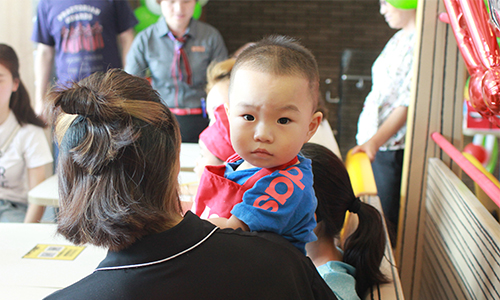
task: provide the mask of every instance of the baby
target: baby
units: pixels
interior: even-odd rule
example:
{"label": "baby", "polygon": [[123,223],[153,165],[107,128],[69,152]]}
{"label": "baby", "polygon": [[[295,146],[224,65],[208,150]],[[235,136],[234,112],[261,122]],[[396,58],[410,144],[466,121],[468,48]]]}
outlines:
{"label": "baby", "polygon": [[317,203],[313,188],[313,179],[310,160],[298,155],[301,148],[314,134],[322,120],[322,113],[316,111],[319,97],[319,75],[316,61],[312,53],[293,39],[281,35],[267,38],[248,48],[239,55],[233,68],[229,88],[229,102],[227,111],[230,128],[230,139],[236,154],[229,158],[226,164],[221,166],[207,166],[203,172],[195,202],[197,215],[209,208],[209,221],[222,228],[239,228],[252,231],[270,231],[280,234],[305,253],[305,244],[316,239],[313,230],[316,225],[314,214]]}

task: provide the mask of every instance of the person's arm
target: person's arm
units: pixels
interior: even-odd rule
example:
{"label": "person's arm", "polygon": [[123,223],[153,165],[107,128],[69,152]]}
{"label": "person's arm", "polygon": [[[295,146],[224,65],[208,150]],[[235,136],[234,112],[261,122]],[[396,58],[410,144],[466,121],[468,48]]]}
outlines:
{"label": "person's arm", "polygon": [[52,72],[53,64],[54,63],[55,51],[54,47],[50,46],[40,43],[38,43],[37,48],[35,59],[35,113],[45,119],[44,112],[45,108],[44,97],[48,90],[50,83],[50,76]]}
{"label": "person's arm", "polygon": [[141,77],[146,77],[146,71],[149,67],[149,64],[146,58],[148,50],[147,45],[148,36],[145,35],[143,30],[135,37],[132,43],[126,56],[126,62],[124,66],[124,70],[129,74]]}
{"label": "person's arm", "polygon": [[[34,168],[28,169],[28,185],[30,190],[42,182],[46,179],[46,165],[44,165]],[[40,222],[45,210],[45,206],[34,204],[28,204],[28,209],[23,223],[36,223]]]}
{"label": "person's arm", "polygon": [[135,36],[135,32],[133,28],[131,28],[119,34],[118,39],[121,47],[122,53],[121,52],[123,66],[125,67],[126,62],[126,58],[129,51],[133,42]]}
{"label": "person's arm", "polygon": [[243,222],[234,216],[232,216],[228,219],[224,218],[209,218],[208,221],[220,228],[229,228],[236,229],[240,228],[245,231],[250,231],[248,226]]}
{"label": "person's arm", "polygon": [[364,152],[367,154],[371,161],[373,161],[378,150],[378,149],[403,127],[406,123],[407,117],[408,107],[404,106],[400,106],[393,110],[392,112],[380,127],[376,133],[373,137],[363,144],[352,148],[352,154],[359,152]]}

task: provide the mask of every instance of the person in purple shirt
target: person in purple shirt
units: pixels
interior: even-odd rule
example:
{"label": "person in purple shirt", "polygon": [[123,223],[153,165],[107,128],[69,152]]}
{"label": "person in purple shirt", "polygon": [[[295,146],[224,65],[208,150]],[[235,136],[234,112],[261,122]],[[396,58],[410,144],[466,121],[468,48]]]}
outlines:
{"label": "person in purple shirt", "polygon": [[138,22],[127,1],[107,0],[40,0],[37,10],[37,15],[32,36],[32,40],[37,43],[37,48],[35,60],[36,100],[35,112],[42,114],[44,108],[43,99],[52,81],[53,67],[55,61],[55,73],[58,83],[63,84],[79,80],[97,71],[105,71],[111,68],[122,68],[127,53],[133,41],[135,33],[133,28]]}

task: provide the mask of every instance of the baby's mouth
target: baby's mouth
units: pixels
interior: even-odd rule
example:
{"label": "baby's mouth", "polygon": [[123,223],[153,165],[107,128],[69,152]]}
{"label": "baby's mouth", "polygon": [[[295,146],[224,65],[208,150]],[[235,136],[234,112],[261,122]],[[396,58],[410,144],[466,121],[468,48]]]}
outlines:
{"label": "baby's mouth", "polygon": [[257,149],[253,151],[252,154],[254,154],[266,156],[271,156],[273,155],[266,150],[264,149]]}

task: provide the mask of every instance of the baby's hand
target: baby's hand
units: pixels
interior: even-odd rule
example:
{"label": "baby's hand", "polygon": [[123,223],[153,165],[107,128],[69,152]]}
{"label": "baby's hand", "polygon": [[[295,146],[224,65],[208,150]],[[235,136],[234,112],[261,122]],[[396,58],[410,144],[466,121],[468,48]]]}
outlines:
{"label": "baby's hand", "polygon": [[244,231],[250,231],[248,226],[243,222],[234,216],[232,216],[228,219],[224,218],[210,218],[207,220],[221,229],[225,228],[229,228],[236,229],[240,228]]}

